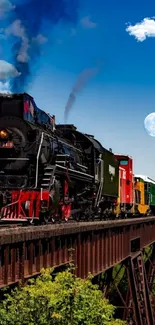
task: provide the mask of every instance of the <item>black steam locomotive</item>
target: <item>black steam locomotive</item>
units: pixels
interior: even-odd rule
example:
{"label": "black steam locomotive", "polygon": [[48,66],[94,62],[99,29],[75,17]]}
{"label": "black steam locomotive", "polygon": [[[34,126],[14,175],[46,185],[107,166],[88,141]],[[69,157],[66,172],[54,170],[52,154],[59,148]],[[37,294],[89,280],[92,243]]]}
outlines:
{"label": "black steam locomotive", "polygon": [[25,93],[24,94],[4,95],[0,95],[0,202],[1,210],[0,214],[2,219],[15,219],[35,221],[54,222],[57,220],[67,220],[71,217],[77,220],[83,218],[87,220],[96,216],[102,219],[113,215],[114,209],[118,195],[118,180],[119,166],[112,152],[105,149],[92,135],[84,134],[78,131],[74,125],[55,125],[55,117],[48,114],[41,110],[37,107],[33,98]]}

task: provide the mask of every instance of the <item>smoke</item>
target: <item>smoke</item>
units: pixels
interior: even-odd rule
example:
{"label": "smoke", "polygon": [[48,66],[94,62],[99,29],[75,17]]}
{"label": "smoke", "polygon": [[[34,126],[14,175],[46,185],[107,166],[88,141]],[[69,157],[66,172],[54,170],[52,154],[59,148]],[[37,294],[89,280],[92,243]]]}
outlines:
{"label": "smoke", "polygon": [[65,122],[65,124],[68,118],[69,113],[73,105],[76,100],[76,96],[87,84],[90,79],[99,73],[100,70],[103,64],[103,62],[99,62],[98,66],[93,68],[85,69],[81,72],[70,94],[66,105],[65,108],[64,116]]}
{"label": "smoke", "polygon": [[15,8],[9,0],[0,0],[0,19],[6,18],[5,17],[5,15],[9,12]]}
{"label": "smoke", "polygon": [[[77,21],[78,0],[22,0],[20,4],[15,0],[1,0],[4,5],[0,5],[0,13],[2,17],[7,11],[7,16],[3,22],[5,26],[3,30],[4,34],[8,37],[11,44],[12,59],[11,62],[13,63],[17,70],[21,72],[21,76],[11,81],[11,88],[12,92],[21,92],[25,91],[30,81],[32,81],[32,73],[35,61],[38,61],[42,51],[41,48],[48,40],[49,33],[52,34],[52,27],[53,27],[60,22],[74,25]],[[44,35],[43,27],[46,23],[49,27]]]}

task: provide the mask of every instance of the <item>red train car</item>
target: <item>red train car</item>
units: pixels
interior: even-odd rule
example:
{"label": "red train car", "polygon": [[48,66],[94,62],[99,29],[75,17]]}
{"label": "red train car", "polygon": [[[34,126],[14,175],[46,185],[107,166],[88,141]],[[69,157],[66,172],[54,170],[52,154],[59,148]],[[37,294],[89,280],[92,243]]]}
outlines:
{"label": "red train car", "polygon": [[[134,203],[134,193],[133,188],[134,183],[133,182],[133,160],[130,156],[126,155],[119,154],[115,154],[115,157],[119,163],[120,171],[120,204],[121,212],[126,216],[131,213],[133,213]],[[123,184],[121,188],[121,183]]]}

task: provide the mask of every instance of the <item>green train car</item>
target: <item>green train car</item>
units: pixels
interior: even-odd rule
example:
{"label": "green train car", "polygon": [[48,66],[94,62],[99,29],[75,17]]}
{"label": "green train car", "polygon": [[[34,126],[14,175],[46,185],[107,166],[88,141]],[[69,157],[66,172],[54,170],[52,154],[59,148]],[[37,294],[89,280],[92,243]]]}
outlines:
{"label": "green train car", "polygon": [[[93,144],[93,148],[96,149],[96,155],[98,151],[99,154],[100,152],[100,157],[102,158],[103,162],[103,180],[102,195],[108,198],[109,197],[117,198],[118,197],[119,187],[119,164],[111,150],[112,149],[108,150],[101,145],[100,142],[90,135],[84,135],[87,136],[92,143]],[[97,164],[95,164],[96,172],[96,180],[97,178],[97,173],[98,175],[97,167],[98,169]]]}
{"label": "green train car", "polygon": [[[94,164],[95,178],[97,189],[98,187],[97,193],[97,197],[98,201],[100,201],[99,207],[100,213],[100,218],[108,219],[114,217],[116,200],[119,194],[119,164],[111,150],[112,149],[108,150],[101,145],[99,141],[95,140],[93,136],[87,135],[86,135],[92,143],[93,145],[93,150]],[[99,181],[102,180],[102,182]]]}
{"label": "green train car", "polygon": [[119,183],[119,165],[115,158],[113,153],[104,148],[103,149],[103,153],[102,155],[104,163],[104,176],[103,191],[103,195],[108,196],[114,197],[118,197],[118,192],[119,186],[118,181]]}
{"label": "green train car", "polygon": [[144,175],[138,175],[144,182],[144,191],[145,201],[147,201],[148,206],[149,204],[150,210],[150,214],[155,214],[155,181],[148,177]]}

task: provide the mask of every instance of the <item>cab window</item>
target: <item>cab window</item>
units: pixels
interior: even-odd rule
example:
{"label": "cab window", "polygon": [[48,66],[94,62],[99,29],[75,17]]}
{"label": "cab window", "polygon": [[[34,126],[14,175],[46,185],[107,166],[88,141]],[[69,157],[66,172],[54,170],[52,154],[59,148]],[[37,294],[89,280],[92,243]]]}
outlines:
{"label": "cab window", "polygon": [[120,160],[120,165],[125,165],[123,166],[128,165],[128,160]]}

